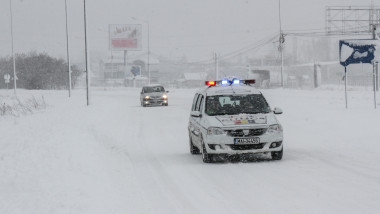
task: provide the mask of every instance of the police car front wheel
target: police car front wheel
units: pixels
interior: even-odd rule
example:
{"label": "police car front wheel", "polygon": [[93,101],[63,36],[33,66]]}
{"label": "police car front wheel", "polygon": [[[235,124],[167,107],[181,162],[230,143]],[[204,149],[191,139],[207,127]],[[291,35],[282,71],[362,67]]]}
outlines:
{"label": "police car front wheel", "polygon": [[272,152],[271,153],[272,160],[281,160],[283,156],[283,149],[280,150],[282,151],[278,151]]}
{"label": "police car front wheel", "polygon": [[189,137],[190,151],[191,154],[195,155],[196,154],[200,154],[200,150],[195,146],[194,145],[191,139],[191,137]]}
{"label": "police car front wheel", "polygon": [[204,163],[209,163],[213,162],[213,156],[212,154],[208,154],[205,146],[203,142],[202,143],[202,159]]}

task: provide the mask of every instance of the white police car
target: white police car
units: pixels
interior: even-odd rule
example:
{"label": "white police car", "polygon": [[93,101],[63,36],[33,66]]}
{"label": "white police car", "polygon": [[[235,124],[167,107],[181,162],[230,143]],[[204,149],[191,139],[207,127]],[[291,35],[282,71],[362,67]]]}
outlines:
{"label": "white police car", "polygon": [[247,80],[231,79],[233,80],[211,81],[206,81],[207,88],[198,91],[194,97],[188,126],[190,149],[191,154],[202,154],[203,162],[209,163],[213,161],[213,156],[217,154],[224,154],[231,155],[236,154],[259,153],[270,152],[273,160],[281,160],[283,155],[283,129],[276,117],[275,114],[282,114],[282,110],[278,108],[271,109],[261,92],[254,88],[249,84],[254,84],[255,80]]}

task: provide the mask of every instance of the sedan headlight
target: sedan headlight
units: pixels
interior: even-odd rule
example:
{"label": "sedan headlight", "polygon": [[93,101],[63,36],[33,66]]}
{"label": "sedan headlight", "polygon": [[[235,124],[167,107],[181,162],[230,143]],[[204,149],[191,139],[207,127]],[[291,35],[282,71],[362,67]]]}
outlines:
{"label": "sedan headlight", "polygon": [[165,94],[163,95],[162,96],[163,99],[167,99],[167,95]]}
{"label": "sedan headlight", "polygon": [[216,127],[212,128],[208,128],[208,135],[222,135],[226,133],[226,131],[224,131],[224,130],[220,128],[215,128]]}
{"label": "sedan headlight", "polygon": [[280,124],[276,124],[274,125],[270,125],[269,128],[268,128],[266,133],[268,134],[272,134],[281,133],[283,130],[281,125]]}
{"label": "sedan headlight", "polygon": [[149,99],[150,97],[149,96],[145,96],[144,100],[145,99]]}

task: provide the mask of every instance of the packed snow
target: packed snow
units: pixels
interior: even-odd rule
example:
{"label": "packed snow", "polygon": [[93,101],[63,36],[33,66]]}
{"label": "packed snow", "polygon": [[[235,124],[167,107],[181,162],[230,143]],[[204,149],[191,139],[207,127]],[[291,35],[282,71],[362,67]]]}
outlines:
{"label": "packed snow", "polygon": [[[379,130],[380,104],[373,108],[373,93],[369,90],[349,90],[348,95],[349,108],[345,110],[344,88],[308,90],[288,90],[278,89],[262,90],[272,108],[279,107],[285,112],[278,117],[284,127],[284,156],[282,161],[271,161],[269,155],[259,155],[249,160],[228,160],[211,164],[204,164],[199,155],[191,155],[189,150],[187,126],[194,89],[169,89],[169,107],[139,107],[139,89],[130,88],[110,89],[94,89],[91,94],[91,106],[86,106],[85,92],[81,90],[73,91],[73,96],[69,99],[66,91],[18,91],[19,96],[44,96],[47,107],[30,114],[0,116],[1,139],[0,146],[0,213],[36,213],[40,214],[63,213],[238,213],[367,213],[378,213],[380,208],[380,134]],[[1,96],[11,96],[12,91],[0,91]]]}

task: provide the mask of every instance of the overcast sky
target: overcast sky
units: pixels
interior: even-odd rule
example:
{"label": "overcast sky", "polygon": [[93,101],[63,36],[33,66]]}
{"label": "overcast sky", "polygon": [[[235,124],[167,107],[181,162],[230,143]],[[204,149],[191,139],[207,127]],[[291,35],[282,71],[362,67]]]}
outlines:
{"label": "overcast sky", "polygon": [[[268,37],[274,36],[279,31],[278,0],[87,0],[88,34],[90,52],[94,55],[110,55],[108,48],[108,24],[143,24],[143,49],[147,50],[147,26],[144,22],[131,19],[130,17],[135,17],[150,22],[150,46],[151,52],[168,57],[178,58],[186,55],[190,61],[210,58],[213,52],[225,54]],[[32,51],[45,52],[60,57],[65,57],[66,51],[65,22],[64,0],[13,0],[13,20],[15,53]],[[357,6],[370,5],[372,0],[281,0],[281,7],[283,30],[325,29],[325,6]],[[83,21],[83,0],[67,0],[68,4],[70,44],[70,52],[74,61],[81,61],[83,57],[84,44]],[[9,0],[0,0],[0,56],[6,56],[11,54],[11,40]]]}

